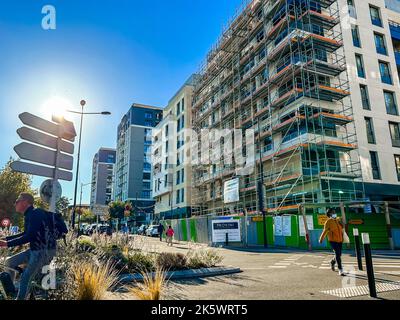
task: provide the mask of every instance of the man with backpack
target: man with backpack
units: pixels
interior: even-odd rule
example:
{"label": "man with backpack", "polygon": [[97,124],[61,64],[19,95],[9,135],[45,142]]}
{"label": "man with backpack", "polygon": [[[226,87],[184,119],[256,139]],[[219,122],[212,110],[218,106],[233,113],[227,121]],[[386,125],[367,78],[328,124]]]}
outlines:
{"label": "man with backpack", "polygon": [[63,237],[68,231],[64,222],[60,216],[54,213],[50,213],[38,208],[34,208],[34,199],[32,195],[28,193],[21,193],[15,203],[15,208],[17,213],[24,214],[24,232],[8,237],[0,241],[0,247],[14,247],[23,245],[29,243],[31,248],[6,259],[7,272],[10,276],[13,283],[15,281],[16,271],[19,265],[27,263],[27,265],[21,276],[19,290],[17,296],[17,300],[23,300],[27,299],[30,284],[35,275],[42,272],[43,267],[50,264],[56,253],[57,240]]}

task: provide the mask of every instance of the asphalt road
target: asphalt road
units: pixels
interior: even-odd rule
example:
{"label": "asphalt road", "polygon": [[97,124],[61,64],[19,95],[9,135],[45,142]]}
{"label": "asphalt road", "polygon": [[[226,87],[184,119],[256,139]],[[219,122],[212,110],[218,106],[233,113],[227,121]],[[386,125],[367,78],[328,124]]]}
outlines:
{"label": "asphalt road", "polygon": [[[358,300],[371,299],[367,293],[367,280],[366,271],[358,271],[356,258],[352,251],[343,253],[344,270],[348,274],[343,278],[330,269],[329,261],[332,257],[332,253],[327,251],[318,251],[312,252],[288,250],[272,250],[257,249],[253,250],[214,248],[225,258],[220,265],[227,266],[241,267],[242,272],[238,274],[190,280],[170,281],[165,298],[175,300],[269,300],[321,300],[354,299]],[[381,251],[372,253],[377,284],[387,291],[388,287],[399,290],[378,293],[378,299],[400,300],[400,252]],[[135,242],[144,250],[160,252],[168,251],[186,253],[192,248],[205,248],[207,246],[181,242],[174,243],[173,247],[167,247],[165,242],[160,242],[157,238],[135,237]],[[325,291],[341,289],[333,294]],[[344,297],[345,292],[349,295],[354,297]]]}

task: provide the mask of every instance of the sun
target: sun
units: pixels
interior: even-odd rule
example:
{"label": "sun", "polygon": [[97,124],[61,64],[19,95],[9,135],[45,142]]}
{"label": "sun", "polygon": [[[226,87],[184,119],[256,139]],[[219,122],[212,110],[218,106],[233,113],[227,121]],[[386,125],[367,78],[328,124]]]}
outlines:
{"label": "sun", "polygon": [[67,99],[63,97],[57,96],[53,96],[49,98],[42,104],[41,112],[49,116],[53,115],[66,117],[69,115],[68,114],[67,110],[72,108],[72,103]]}

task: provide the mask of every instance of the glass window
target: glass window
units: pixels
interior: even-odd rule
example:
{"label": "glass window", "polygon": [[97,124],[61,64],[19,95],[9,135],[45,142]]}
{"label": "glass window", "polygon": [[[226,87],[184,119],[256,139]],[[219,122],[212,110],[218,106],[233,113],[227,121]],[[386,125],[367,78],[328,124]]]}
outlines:
{"label": "glass window", "polygon": [[386,46],[384,35],[376,33],[374,33],[376,48],[378,54],[380,54],[387,55],[387,51]]}
{"label": "glass window", "polygon": [[381,77],[382,82],[388,84],[393,85],[392,80],[389,63],[380,61],[379,64],[379,66]]}
{"label": "glass window", "polygon": [[380,9],[378,7],[370,6],[370,9],[371,21],[373,25],[381,27],[383,26],[380,14]]}
{"label": "glass window", "polygon": [[378,156],[377,152],[373,151],[370,151],[371,165],[373,179],[378,180],[382,179],[381,178],[381,174],[380,173]]}
{"label": "glass window", "polygon": [[372,119],[367,117],[365,117],[366,128],[368,143],[373,144],[375,144],[376,143]]}
{"label": "glass window", "polygon": [[148,112],[145,112],[145,119],[152,119],[153,118],[153,114]]}
{"label": "glass window", "polygon": [[367,86],[363,85],[360,85],[360,90],[361,94],[362,104],[363,109],[368,110],[370,110],[370,103],[368,90]]}
{"label": "glass window", "polygon": [[347,0],[348,8],[349,15],[353,18],[357,18],[356,9],[354,3],[354,1],[352,0]]}
{"label": "glass window", "polygon": [[400,181],[400,155],[394,155],[395,161],[396,170],[397,174],[398,181]]}
{"label": "glass window", "polygon": [[181,103],[181,107],[182,113],[184,111],[185,107],[185,100],[183,97]]}
{"label": "glass window", "polygon": [[184,189],[181,189],[181,202],[184,202]]}
{"label": "glass window", "polygon": [[176,204],[180,203],[180,190],[177,190],[176,193]]}
{"label": "glass window", "polygon": [[185,180],[184,171],[184,167],[181,171],[181,181],[183,184]]}
{"label": "glass window", "polygon": [[389,126],[392,142],[392,146],[395,147],[400,147],[400,130],[399,123],[393,122],[389,122]]}
{"label": "glass window", "polygon": [[384,91],[384,96],[387,113],[393,115],[398,115],[396,100],[393,92],[388,91]]}
{"label": "glass window", "polygon": [[356,64],[357,68],[358,76],[362,78],[365,78],[365,71],[364,67],[363,60],[362,56],[358,54],[356,54]]}
{"label": "glass window", "polygon": [[354,25],[352,25],[352,32],[353,44],[356,48],[357,47],[361,48],[361,41],[360,39],[358,26]]}

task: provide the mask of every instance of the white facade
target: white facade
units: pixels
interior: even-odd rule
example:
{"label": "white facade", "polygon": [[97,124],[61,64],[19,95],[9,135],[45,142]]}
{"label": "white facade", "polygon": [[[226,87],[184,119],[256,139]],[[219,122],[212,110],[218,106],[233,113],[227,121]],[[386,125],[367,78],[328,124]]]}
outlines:
{"label": "white facade", "polygon": [[[390,30],[389,21],[395,21],[400,22],[400,14],[385,8],[385,0],[353,0],[354,9],[350,9],[350,17],[346,14],[347,0],[339,0],[340,8],[344,8],[342,15],[342,29],[351,90],[358,145],[364,183],[400,185],[395,160],[395,155],[400,155],[400,145],[391,134],[389,122],[400,124],[399,108],[400,98],[400,86],[393,43]],[[397,114],[388,114],[386,106],[384,92],[392,93],[395,98],[397,109]],[[380,62],[386,63],[389,67],[392,84],[384,83],[381,76]],[[376,9],[380,12],[382,27],[372,23],[371,11]],[[378,158],[379,174],[375,169],[375,178],[373,174],[372,161],[370,152],[376,152]],[[356,55],[362,58],[365,76],[360,76],[357,67]],[[385,39],[386,55],[383,48],[377,49],[377,39]],[[361,91],[367,88],[369,105],[362,97]],[[359,35],[360,48],[353,40],[355,34]]]}

